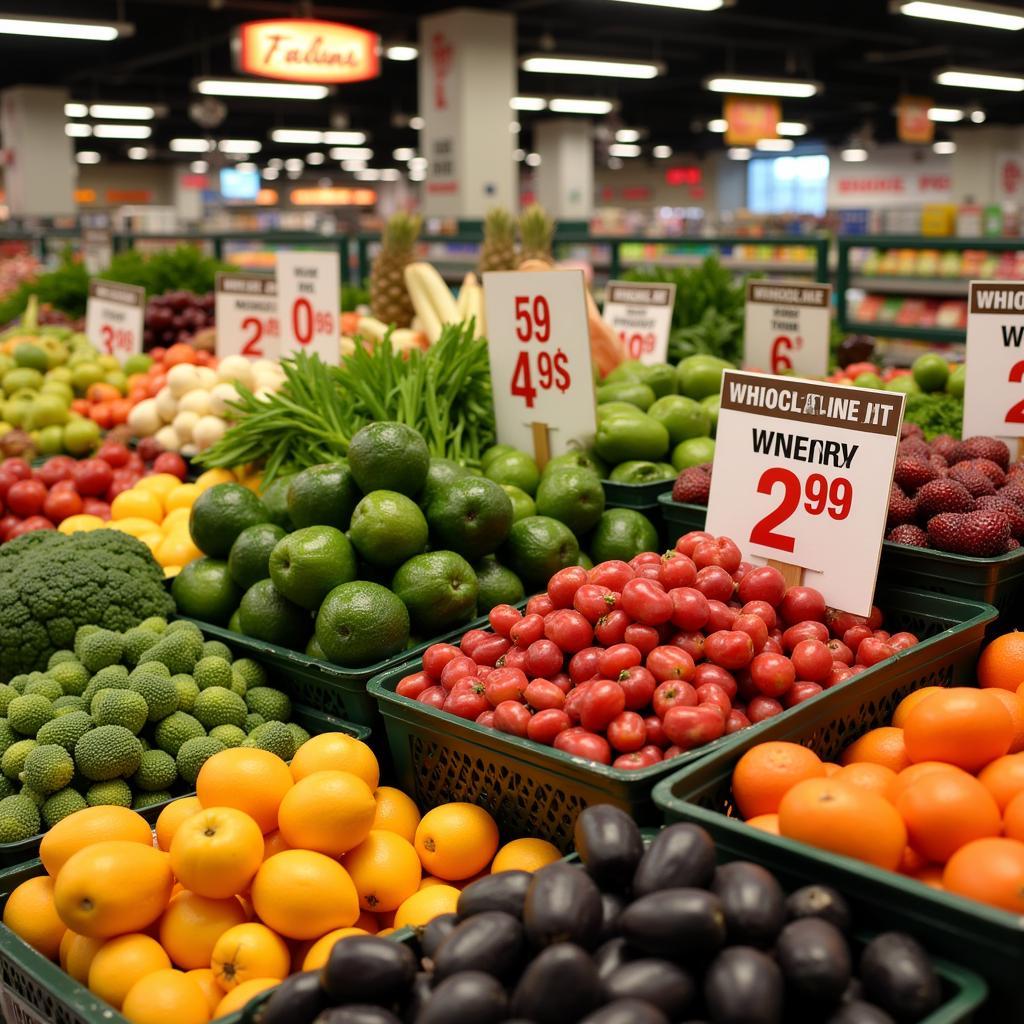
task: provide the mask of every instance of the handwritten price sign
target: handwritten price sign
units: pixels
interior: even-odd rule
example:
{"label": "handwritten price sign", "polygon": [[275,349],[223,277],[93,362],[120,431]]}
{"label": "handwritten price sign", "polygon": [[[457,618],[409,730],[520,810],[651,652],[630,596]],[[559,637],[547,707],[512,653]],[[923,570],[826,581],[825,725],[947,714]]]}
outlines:
{"label": "handwritten price sign", "polygon": [[783,281],[750,281],[747,285],[744,340],[744,366],[776,374],[791,372],[807,376],[824,376],[828,370],[831,288],[828,284],[795,284]]}
{"label": "handwritten price sign", "polygon": [[629,358],[648,364],[662,363],[666,360],[676,284],[645,284],[620,281],[609,281],[607,288],[603,317],[616,330]]}
{"label": "handwritten price sign", "polygon": [[337,251],[309,252],[279,252],[276,273],[279,318],[281,323],[281,356],[300,351],[318,354],[322,361],[329,364],[337,364],[340,356],[339,293],[340,272],[339,257]]}
{"label": "handwritten price sign", "polygon": [[489,327],[489,349],[499,441],[534,452],[541,464],[553,455],[589,444],[596,429],[592,370],[582,271],[489,273],[484,275],[486,314]]}
{"label": "handwritten price sign", "polygon": [[93,279],[89,285],[86,315],[86,333],[91,343],[103,354],[116,356],[122,363],[130,356],[141,352],[144,321],[145,290],[141,287]]}
{"label": "handwritten price sign", "polygon": [[706,528],[714,534],[731,536],[752,561],[802,569],[806,584],[820,589],[830,605],[858,614],[870,613],[888,507],[888,499],[905,399],[903,394],[727,370],[723,376],[715,462],[729,470],[713,473]]}
{"label": "handwritten price sign", "polygon": [[963,437],[983,434],[1013,438],[1024,437],[1024,293],[1024,284],[1004,281],[971,281],[969,287],[966,356],[966,383],[964,396]]}
{"label": "handwritten price sign", "polygon": [[275,279],[268,275],[241,273],[217,273],[215,281],[216,355],[220,358],[239,354],[252,359],[278,359],[280,330]]}

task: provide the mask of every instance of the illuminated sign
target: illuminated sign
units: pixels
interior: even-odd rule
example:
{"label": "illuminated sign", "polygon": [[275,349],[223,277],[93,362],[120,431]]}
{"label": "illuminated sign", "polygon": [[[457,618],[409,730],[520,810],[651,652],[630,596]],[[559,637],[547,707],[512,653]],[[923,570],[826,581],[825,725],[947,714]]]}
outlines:
{"label": "illuminated sign", "polygon": [[777,99],[764,99],[741,96],[727,96],[724,101],[723,117],[727,121],[726,144],[732,146],[750,146],[763,139],[778,139],[777,124],[781,117],[781,107]]}
{"label": "illuminated sign", "polygon": [[376,202],[377,196],[375,190],[364,188],[354,188],[335,187],[331,188],[299,188],[292,191],[290,195],[290,199],[293,205],[302,206],[306,205],[341,206],[367,206],[372,205]]}
{"label": "illuminated sign", "polygon": [[702,181],[702,171],[700,167],[692,166],[682,166],[667,169],[665,173],[665,181],[668,186],[700,185]]}
{"label": "illuminated sign", "polygon": [[352,26],[331,22],[308,19],[279,19],[246,23],[239,27],[233,39],[234,62],[239,71],[257,76],[295,82],[338,83],[356,82],[378,77],[380,72],[380,40],[377,34]]}

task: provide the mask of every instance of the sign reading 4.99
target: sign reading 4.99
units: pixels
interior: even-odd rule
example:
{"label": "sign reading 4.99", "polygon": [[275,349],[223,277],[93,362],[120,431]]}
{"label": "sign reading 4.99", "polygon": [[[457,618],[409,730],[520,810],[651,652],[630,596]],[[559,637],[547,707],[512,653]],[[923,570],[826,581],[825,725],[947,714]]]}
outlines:
{"label": "sign reading 4.99", "polygon": [[340,357],[339,294],[340,271],[339,254],[335,251],[298,251],[278,253],[276,274],[280,328],[280,355],[284,356],[300,351],[318,355],[325,364],[336,365]]}
{"label": "sign reading 4.99", "polygon": [[529,272],[496,272],[483,275],[498,441],[532,451],[541,464],[552,456],[590,443],[596,428],[593,381],[583,276],[581,270]]}

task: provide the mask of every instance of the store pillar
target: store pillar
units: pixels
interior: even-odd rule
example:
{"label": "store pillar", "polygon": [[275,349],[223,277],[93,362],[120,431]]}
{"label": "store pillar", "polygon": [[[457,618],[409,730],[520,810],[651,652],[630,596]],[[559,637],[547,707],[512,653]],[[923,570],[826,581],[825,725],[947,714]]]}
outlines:
{"label": "store pillar", "polygon": [[419,112],[426,123],[420,133],[420,153],[429,161],[423,188],[423,212],[429,217],[451,218],[463,221],[481,221],[493,206],[517,208],[516,176],[513,154],[515,139],[509,128],[512,119],[510,104],[517,83],[515,18],[510,13],[457,9],[420,19]]}
{"label": "store pillar", "polygon": [[594,198],[594,149],[592,124],[588,119],[564,118],[541,121],[534,129],[535,150],[542,159],[535,172],[535,191],[538,202],[554,217],[562,223],[577,221],[587,224],[593,214]]}

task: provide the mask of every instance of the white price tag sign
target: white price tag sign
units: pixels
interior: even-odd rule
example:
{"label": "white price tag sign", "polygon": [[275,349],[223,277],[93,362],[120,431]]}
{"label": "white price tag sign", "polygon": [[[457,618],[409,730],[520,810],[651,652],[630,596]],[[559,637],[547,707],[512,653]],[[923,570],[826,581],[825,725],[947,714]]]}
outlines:
{"label": "white price tag sign", "polygon": [[110,231],[103,229],[84,229],[82,233],[82,250],[83,262],[89,274],[94,275],[100,274],[109,267],[113,256],[113,243]]}
{"label": "white price tag sign", "polygon": [[254,359],[277,359],[280,334],[276,282],[272,276],[249,273],[222,273],[216,273],[215,288],[216,354],[218,359],[238,354]]}
{"label": "white price tag sign", "polygon": [[603,318],[617,333],[626,350],[628,357],[648,365],[662,363],[666,361],[676,287],[674,283],[660,284],[620,281],[608,281]]}
{"label": "white price tag sign", "polygon": [[338,364],[340,357],[340,267],[338,251],[297,251],[278,253],[276,274],[280,328],[280,356],[300,351],[318,355],[322,361],[330,365]]}
{"label": "white price tag sign", "polygon": [[1004,281],[973,281],[969,284],[966,344],[966,374],[962,436],[987,435],[1009,438],[1024,438],[1024,283]]}
{"label": "white price tag sign", "polygon": [[589,335],[582,270],[529,272],[493,272],[484,274],[485,302],[498,441],[532,452],[542,466],[552,456],[591,444],[596,428],[595,401]]}
{"label": "white price tag sign", "polygon": [[723,375],[715,461],[707,515],[707,531],[732,538],[751,561],[801,569],[805,584],[821,591],[830,606],[865,616],[871,609],[887,515],[889,494],[905,401],[905,394],[726,370]]}
{"label": "white price tag sign", "polygon": [[86,316],[86,333],[91,344],[103,354],[116,356],[122,363],[130,356],[142,352],[145,303],[145,290],[140,286],[128,285],[94,279],[89,282]]}
{"label": "white price tag sign", "polygon": [[747,282],[744,340],[744,366],[774,374],[790,371],[799,376],[824,376],[828,373],[831,305],[831,284],[802,284],[783,281],[756,280]]}

